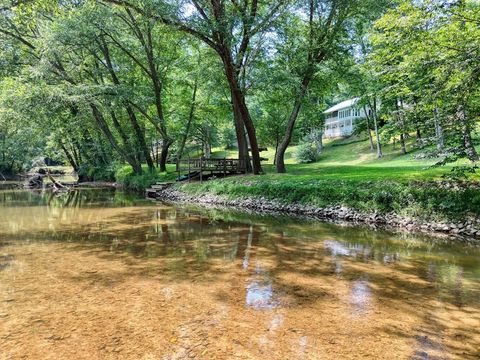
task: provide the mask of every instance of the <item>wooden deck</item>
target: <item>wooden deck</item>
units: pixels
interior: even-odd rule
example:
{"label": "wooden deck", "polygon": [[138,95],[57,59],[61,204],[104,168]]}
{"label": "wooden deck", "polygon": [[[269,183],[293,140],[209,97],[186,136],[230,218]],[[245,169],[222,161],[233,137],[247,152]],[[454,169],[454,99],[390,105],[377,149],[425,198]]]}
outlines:
{"label": "wooden deck", "polygon": [[206,172],[215,175],[225,176],[231,174],[246,173],[246,165],[245,160],[223,158],[223,159],[190,158],[188,159],[182,159],[177,161],[176,170],[179,174],[182,172],[188,172],[188,174],[195,172],[199,172],[200,181],[203,179],[203,173]]}

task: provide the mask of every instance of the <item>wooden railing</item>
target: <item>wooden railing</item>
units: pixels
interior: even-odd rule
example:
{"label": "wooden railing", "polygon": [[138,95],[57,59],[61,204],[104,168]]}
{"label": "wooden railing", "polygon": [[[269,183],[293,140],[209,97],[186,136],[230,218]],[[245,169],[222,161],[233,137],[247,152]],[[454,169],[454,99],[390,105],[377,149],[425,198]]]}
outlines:
{"label": "wooden railing", "polygon": [[182,159],[177,161],[176,172],[188,171],[189,173],[193,171],[209,171],[215,173],[244,173],[246,170],[246,165],[245,160],[233,159],[216,159],[194,158],[187,159]]}

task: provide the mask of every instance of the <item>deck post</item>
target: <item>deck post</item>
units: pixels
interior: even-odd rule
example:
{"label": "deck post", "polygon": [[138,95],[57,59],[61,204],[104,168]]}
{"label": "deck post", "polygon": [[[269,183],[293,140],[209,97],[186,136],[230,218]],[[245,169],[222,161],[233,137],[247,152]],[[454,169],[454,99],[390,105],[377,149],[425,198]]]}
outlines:
{"label": "deck post", "polygon": [[200,157],[200,182],[203,182],[203,175],[202,177],[203,171],[203,157]]}
{"label": "deck post", "polygon": [[188,157],[188,182],[190,182],[190,175],[191,177],[190,170],[190,157]]}
{"label": "deck post", "polygon": [[224,177],[226,177],[226,156],[223,160],[223,169]]}

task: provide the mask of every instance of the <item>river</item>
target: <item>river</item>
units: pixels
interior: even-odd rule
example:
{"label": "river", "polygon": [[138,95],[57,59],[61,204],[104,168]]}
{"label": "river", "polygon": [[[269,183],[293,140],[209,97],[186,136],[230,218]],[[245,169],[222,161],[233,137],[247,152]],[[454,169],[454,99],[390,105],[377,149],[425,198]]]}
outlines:
{"label": "river", "polygon": [[387,232],[284,217],[262,216],[238,212],[153,203],[117,190],[81,190],[60,195],[4,188],[0,193],[0,359],[361,359],[480,359],[480,248],[445,239]]}

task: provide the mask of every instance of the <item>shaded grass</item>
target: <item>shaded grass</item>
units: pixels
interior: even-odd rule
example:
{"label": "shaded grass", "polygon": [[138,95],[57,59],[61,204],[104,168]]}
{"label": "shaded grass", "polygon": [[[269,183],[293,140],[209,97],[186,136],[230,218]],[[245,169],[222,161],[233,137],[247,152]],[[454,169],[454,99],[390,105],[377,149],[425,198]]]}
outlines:
{"label": "shaded grass", "polygon": [[[285,160],[287,167],[287,174],[276,174],[273,164],[274,148],[260,154],[270,160],[263,163],[263,168],[266,174],[266,178],[282,176],[293,176],[299,180],[313,179],[358,180],[392,180],[399,181],[440,179],[444,175],[450,172],[453,166],[462,165],[467,161],[461,161],[443,167],[435,168],[430,168],[438,159],[417,160],[413,157],[422,151],[415,148],[415,142],[413,138],[407,140],[408,153],[404,155],[400,153],[399,143],[395,146],[388,144],[383,146],[383,158],[377,160],[375,151],[371,152],[368,140],[353,137],[346,139],[326,140],[324,150],[315,163],[309,164],[298,164],[295,158],[296,145],[287,150]],[[226,151],[215,149],[213,156],[218,158],[225,157],[237,157],[236,151]],[[480,178],[477,174],[473,179],[479,180]]]}

